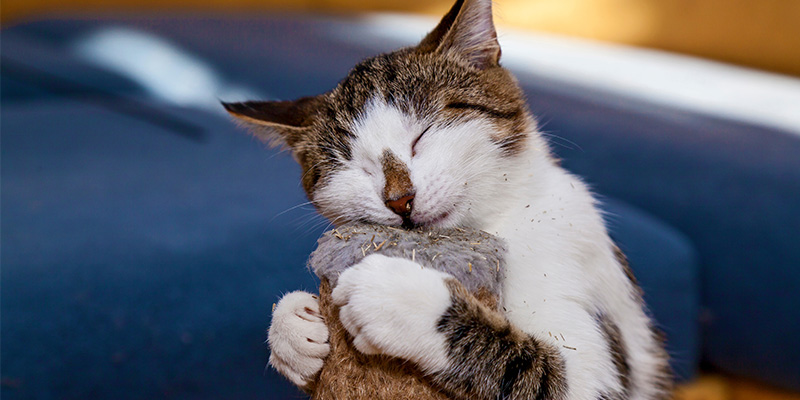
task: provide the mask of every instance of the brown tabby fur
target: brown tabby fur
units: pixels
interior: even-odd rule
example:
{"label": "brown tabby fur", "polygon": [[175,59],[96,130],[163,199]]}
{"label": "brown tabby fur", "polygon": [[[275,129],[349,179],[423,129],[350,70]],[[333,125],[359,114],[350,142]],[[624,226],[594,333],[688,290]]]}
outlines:
{"label": "brown tabby fur", "polygon": [[[332,304],[330,283],[323,279],[319,287],[320,295],[320,311],[329,329],[330,352],[318,377],[312,387],[306,388],[314,400],[363,399],[397,399],[400,393],[404,399],[418,399],[422,400],[435,399],[446,399],[450,398],[435,387],[413,364],[389,357],[365,355],[356,350],[352,343],[352,337],[348,334],[338,318],[338,308]],[[485,290],[474,294],[488,307],[496,307],[497,300]]]}

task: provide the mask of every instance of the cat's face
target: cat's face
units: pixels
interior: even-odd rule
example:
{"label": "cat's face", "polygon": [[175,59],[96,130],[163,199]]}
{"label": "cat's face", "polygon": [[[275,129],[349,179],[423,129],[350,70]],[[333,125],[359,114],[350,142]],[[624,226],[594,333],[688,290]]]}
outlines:
{"label": "cat's face", "polygon": [[309,197],[324,215],[334,221],[360,221],[391,225],[427,225],[450,226],[480,225],[495,197],[504,194],[507,174],[526,145],[529,123],[524,103],[511,77],[501,67],[479,70],[459,61],[437,55],[403,51],[367,60],[358,65],[342,83],[327,96],[326,102],[312,129],[314,133],[306,137],[298,156],[307,175],[306,188]]}
{"label": "cat's face", "polygon": [[498,65],[499,49],[491,20],[490,1],[475,0],[457,3],[440,24],[419,46],[375,57],[359,63],[335,89],[325,94],[292,102],[253,102],[225,105],[233,114],[255,124],[266,126],[268,139],[287,145],[303,168],[303,185],[309,198],[322,214],[337,224],[356,221],[396,226],[483,227],[502,211],[503,200],[511,196],[513,188],[509,180],[526,154],[535,126],[513,76]]}

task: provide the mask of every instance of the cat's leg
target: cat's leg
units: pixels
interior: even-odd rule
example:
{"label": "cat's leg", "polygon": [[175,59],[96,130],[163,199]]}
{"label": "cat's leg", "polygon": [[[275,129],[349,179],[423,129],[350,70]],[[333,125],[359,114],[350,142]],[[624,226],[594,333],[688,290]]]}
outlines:
{"label": "cat's leg", "polygon": [[328,341],[328,329],[320,314],[318,297],[309,293],[300,291],[296,291],[286,294],[277,304],[273,312],[272,321],[269,329],[268,340],[271,351],[269,362],[275,369],[301,388],[306,389],[323,366],[323,359],[328,355],[330,347]]}
{"label": "cat's leg", "polygon": [[473,399],[562,398],[566,390],[563,361],[558,350],[529,336],[511,325],[503,315],[484,306],[449,274],[425,268],[410,260],[379,255],[371,255],[358,264],[343,272],[332,295],[335,304],[340,306],[340,318],[344,326],[354,336],[354,344],[360,351],[370,354],[385,354],[414,362],[438,384],[452,396]]}
{"label": "cat's leg", "polygon": [[423,269],[419,264],[403,258],[394,258],[375,254],[367,257],[341,274],[332,293],[333,303],[340,306],[339,316],[345,328],[353,335],[355,348],[366,354],[387,354],[417,362],[425,371],[435,371],[446,367],[448,360],[446,338],[437,332],[436,322],[446,311],[450,304],[450,294],[444,282],[450,275],[431,269]]}

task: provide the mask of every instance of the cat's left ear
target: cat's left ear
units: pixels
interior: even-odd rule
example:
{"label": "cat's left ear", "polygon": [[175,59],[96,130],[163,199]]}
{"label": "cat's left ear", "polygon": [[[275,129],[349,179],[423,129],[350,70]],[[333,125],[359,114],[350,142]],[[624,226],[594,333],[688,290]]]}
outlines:
{"label": "cat's left ear", "polygon": [[479,69],[485,69],[499,65],[501,50],[498,42],[492,14],[492,0],[458,0],[436,29],[427,36],[420,45],[421,49],[430,48],[432,43],[439,42],[436,51],[442,54],[452,53],[467,61],[473,66]]}
{"label": "cat's left ear", "polygon": [[236,103],[228,103],[222,102],[223,107],[233,116],[250,126],[255,135],[275,146],[284,146],[293,147],[306,132],[313,123],[314,116],[322,103],[321,95],[313,97],[305,97],[290,101],[251,101]]}

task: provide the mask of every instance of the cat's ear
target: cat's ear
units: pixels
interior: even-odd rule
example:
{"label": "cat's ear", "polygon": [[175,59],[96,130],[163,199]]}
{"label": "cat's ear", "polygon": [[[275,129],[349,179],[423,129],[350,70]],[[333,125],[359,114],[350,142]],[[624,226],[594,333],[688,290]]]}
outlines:
{"label": "cat's ear", "polygon": [[418,51],[423,52],[431,52],[436,50],[442,42],[443,39],[450,30],[464,3],[464,0],[457,0],[446,15],[442,19],[436,27],[436,28],[426,35],[417,47]]}
{"label": "cat's ear", "polygon": [[501,51],[493,21],[491,0],[458,0],[435,29],[424,38],[418,47],[418,51],[436,51],[442,54],[450,53],[458,56],[467,61],[473,66],[479,69],[484,69],[498,65]]}
{"label": "cat's ear", "polygon": [[255,135],[268,142],[273,146],[284,146],[293,147],[313,123],[315,113],[322,103],[321,95],[313,97],[305,97],[290,101],[251,101],[235,103],[222,102],[223,107],[233,116],[250,126]]}

